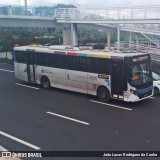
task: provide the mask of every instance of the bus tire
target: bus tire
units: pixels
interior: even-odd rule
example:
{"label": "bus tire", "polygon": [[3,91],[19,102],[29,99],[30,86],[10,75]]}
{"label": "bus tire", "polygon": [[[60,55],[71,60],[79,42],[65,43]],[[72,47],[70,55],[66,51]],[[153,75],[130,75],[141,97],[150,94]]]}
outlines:
{"label": "bus tire", "polygon": [[100,87],[98,90],[97,95],[99,100],[103,102],[108,102],[110,99],[110,95],[109,90],[105,87]]}
{"label": "bus tire", "polygon": [[41,80],[41,84],[44,89],[48,89],[52,86],[50,86],[50,82],[48,78],[49,77],[43,76]]}
{"label": "bus tire", "polygon": [[156,97],[159,93],[159,92],[158,88],[154,87],[154,95],[156,95]]}

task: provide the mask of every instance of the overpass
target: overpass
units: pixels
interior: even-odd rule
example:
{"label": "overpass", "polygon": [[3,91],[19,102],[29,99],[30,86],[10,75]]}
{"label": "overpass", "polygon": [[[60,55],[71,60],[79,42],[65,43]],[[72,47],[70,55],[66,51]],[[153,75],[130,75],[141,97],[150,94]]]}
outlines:
{"label": "overpass", "polygon": [[0,27],[55,27],[57,26],[57,22],[56,22],[55,18],[51,17],[47,17],[33,16],[27,16],[11,15],[0,15]]}
{"label": "overpass", "polygon": [[[77,26],[98,29],[104,30],[108,33],[107,38],[108,45],[110,48],[110,35],[111,31],[115,31],[116,30],[118,34],[117,38],[118,44],[118,49],[120,46],[120,31],[134,32],[144,34],[148,37],[146,34],[160,35],[160,6],[149,6],[117,8],[96,9],[88,8],[59,8],[51,13],[47,14],[41,14],[36,12],[34,7],[27,7],[28,11],[26,13],[26,8],[22,6],[14,6],[6,5],[4,6],[0,5],[0,26],[3,27],[5,26],[10,27],[58,27],[63,28],[63,34],[64,44],[68,44],[77,45]],[[147,29],[152,23],[153,28]],[[138,27],[143,26],[144,27]]]}
{"label": "overpass", "polygon": [[[115,8],[98,9],[86,8],[64,8],[56,9],[55,13],[55,17],[56,17],[58,23],[67,23],[74,24],[76,27],[76,24],[94,24],[103,26],[108,25],[112,25],[114,24],[117,29],[117,33],[120,34],[120,30],[123,31],[140,33],[150,40],[145,34],[147,34],[160,35],[160,26],[149,29],[145,26],[148,26],[152,24],[152,26],[159,24],[160,24],[160,6],[156,5],[158,6],[147,6],[133,7],[127,8],[129,7]],[[137,25],[141,25],[139,24],[143,24],[143,28],[137,27]],[[117,38],[118,43],[120,42],[119,37],[120,39],[120,35],[118,35],[118,40]],[[72,28],[73,28],[74,31],[74,25]],[[127,27],[125,26],[123,25],[127,25]]]}
{"label": "overpass", "polygon": [[82,23],[109,24],[159,24],[160,22],[160,6],[156,5],[158,6],[148,6],[132,7],[112,8],[101,9],[81,8],[62,8],[56,9],[55,14],[56,19],[60,22],[65,23],[63,22],[78,23]]}

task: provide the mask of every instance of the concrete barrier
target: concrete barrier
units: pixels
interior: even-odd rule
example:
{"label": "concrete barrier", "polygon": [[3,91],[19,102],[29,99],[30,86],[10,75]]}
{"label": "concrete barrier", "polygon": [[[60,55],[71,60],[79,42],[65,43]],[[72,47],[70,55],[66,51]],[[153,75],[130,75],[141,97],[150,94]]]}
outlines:
{"label": "concrete barrier", "polygon": [[0,52],[0,58],[3,58],[12,60],[13,59],[13,55],[12,52],[8,51],[6,52]]}

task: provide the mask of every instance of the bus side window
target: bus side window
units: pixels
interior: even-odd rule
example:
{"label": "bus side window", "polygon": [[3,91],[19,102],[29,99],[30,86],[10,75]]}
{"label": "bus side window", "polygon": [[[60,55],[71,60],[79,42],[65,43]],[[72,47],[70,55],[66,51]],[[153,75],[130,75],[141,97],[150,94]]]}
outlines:
{"label": "bus side window", "polygon": [[36,56],[35,58],[36,54],[35,52],[31,52],[26,54],[28,55],[26,56],[30,56],[29,57],[28,61],[29,59],[29,64],[34,65],[36,60]]}
{"label": "bus side window", "polygon": [[67,56],[69,57],[68,60],[68,69],[73,70],[74,70],[74,65],[75,67],[74,63],[75,65],[74,60],[74,56]]}
{"label": "bus side window", "polygon": [[63,63],[62,61],[63,67],[62,65],[63,69],[68,69],[69,68],[68,63],[68,57],[69,56],[66,55],[62,56]]}
{"label": "bus side window", "polygon": [[68,69],[74,70],[74,60],[73,62],[74,58],[73,56],[69,56],[68,61]]}
{"label": "bus side window", "polygon": [[48,66],[50,67],[54,67],[54,55],[52,54],[48,54]]}
{"label": "bus side window", "polygon": [[54,57],[55,57],[54,62],[54,67],[57,68],[62,68],[62,55],[59,55],[55,54]]}
{"label": "bus side window", "polygon": [[[41,53],[38,53],[37,56],[37,64],[41,66],[48,66],[48,58],[46,52],[45,54]],[[47,58],[46,59],[46,57],[47,57]]]}
{"label": "bus side window", "polygon": [[110,71],[109,62],[108,63],[107,59],[101,59],[100,57],[99,62],[99,73],[102,74],[107,74],[112,73],[108,71]]}
{"label": "bus side window", "polygon": [[87,57],[75,57],[75,69],[79,71],[82,71],[87,72]]}
{"label": "bus side window", "polygon": [[89,57],[88,60],[88,71],[94,73],[99,73],[99,59],[97,58]]}
{"label": "bus side window", "polygon": [[16,61],[19,63],[26,63],[27,61],[27,57],[26,52],[22,51],[16,51]]}
{"label": "bus side window", "polygon": [[87,57],[83,57],[82,60],[81,68],[83,72],[84,70],[86,73],[88,69],[87,66],[87,60],[88,62]]}
{"label": "bus side window", "polygon": [[75,57],[72,56],[64,55],[63,58],[63,68],[66,69],[74,70],[73,62],[73,58]]}

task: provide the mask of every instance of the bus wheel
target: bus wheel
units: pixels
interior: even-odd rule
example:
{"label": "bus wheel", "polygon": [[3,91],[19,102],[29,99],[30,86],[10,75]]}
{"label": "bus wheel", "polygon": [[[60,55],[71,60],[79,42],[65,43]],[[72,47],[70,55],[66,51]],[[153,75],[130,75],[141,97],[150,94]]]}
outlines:
{"label": "bus wheel", "polygon": [[104,102],[108,102],[110,99],[110,94],[107,88],[105,87],[100,87],[98,90],[98,91],[97,95],[100,101]]}
{"label": "bus wheel", "polygon": [[42,87],[46,89],[49,89],[50,87],[50,82],[48,78],[46,77],[42,77],[41,82]]}
{"label": "bus wheel", "polygon": [[159,92],[158,88],[154,88],[154,95],[158,95],[159,93]]}

